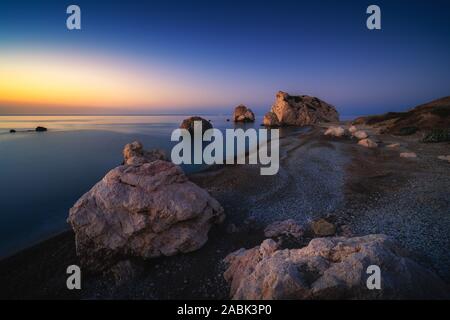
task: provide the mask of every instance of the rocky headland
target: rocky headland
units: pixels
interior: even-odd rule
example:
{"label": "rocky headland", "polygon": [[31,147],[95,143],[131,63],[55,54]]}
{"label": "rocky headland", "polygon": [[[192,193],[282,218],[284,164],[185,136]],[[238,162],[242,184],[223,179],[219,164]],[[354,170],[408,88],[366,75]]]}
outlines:
{"label": "rocky headland", "polygon": [[420,131],[424,134],[433,130],[444,130],[448,131],[450,127],[450,97],[446,97],[424,104],[420,105],[405,112],[391,112],[381,115],[367,116],[358,118],[353,121],[353,124],[370,126],[375,129],[380,133],[388,133],[396,135],[410,135]]}

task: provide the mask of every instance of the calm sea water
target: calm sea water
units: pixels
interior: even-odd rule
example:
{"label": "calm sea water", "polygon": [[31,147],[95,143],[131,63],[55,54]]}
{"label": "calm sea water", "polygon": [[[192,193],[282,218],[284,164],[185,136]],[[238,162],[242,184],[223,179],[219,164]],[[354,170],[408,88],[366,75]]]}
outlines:
{"label": "calm sea water", "polygon": [[[164,149],[169,156],[171,149],[175,142],[170,142],[170,135],[187,116],[0,116],[0,257],[4,257],[64,230],[69,227],[66,222],[69,208],[111,169],[121,163],[123,146],[127,143],[137,140],[141,141],[146,149],[159,148]],[[222,130],[236,126],[231,122],[226,122],[226,116],[204,116],[211,121],[214,127]],[[19,131],[33,129],[37,126],[47,127],[50,131],[42,133]],[[258,129],[262,119],[258,118],[255,124],[235,125],[244,129],[254,127]],[[205,166],[183,166],[186,172],[201,170]],[[9,133],[10,129],[18,130],[13,134]]]}

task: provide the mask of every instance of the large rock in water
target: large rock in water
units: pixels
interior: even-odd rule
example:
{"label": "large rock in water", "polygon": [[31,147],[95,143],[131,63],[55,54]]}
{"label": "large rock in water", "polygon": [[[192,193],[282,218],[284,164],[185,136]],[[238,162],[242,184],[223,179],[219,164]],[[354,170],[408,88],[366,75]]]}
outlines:
{"label": "large rock in water", "polygon": [[202,125],[202,135],[206,130],[214,128],[210,122],[203,118],[198,116],[193,116],[186,119],[184,119],[180,126],[181,129],[187,129],[192,135],[194,132],[194,124],[196,121],[200,121]]}
{"label": "large rock in water", "polygon": [[[445,284],[435,274],[408,258],[405,254],[394,242],[384,235],[370,235],[366,236],[350,238],[342,237],[313,239],[308,246],[301,249],[289,249],[279,250],[276,243],[270,239],[266,240],[259,246],[249,250],[241,249],[229,255],[225,258],[228,268],[224,274],[225,279],[231,283],[231,289],[230,296],[234,299],[369,299],[448,298],[449,294]],[[381,290],[369,290],[366,285],[368,276],[367,269],[369,265],[378,265],[381,270]]]}
{"label": "large rock in water", "polygon": [[335,122],[339,121],[339,116],[334,106],[331,105],[315,97],[311,97],[306,95],[298,96],[291,96],[287,93],[279,91],[276,96],[276,100],[270,112],[265,115],[263,123],[268,126],[302,126],[309,125],[321,122]]}
{"label": "large rock in water", "polygon": [[255,121],[255,117],[254,114],[251,109],[250,109],[243,105],[240,105],[236,107],[233,114],[233,121],[236,122],[253,122]]}
{"label": "large rock in water", "polygon": [[120,260],[132,257],[148,258],[173,255],[197,250],[208,240],[208,232],[213,224],[222,222],[224,218],[223,207],[204,190],[188,180],[181,168],[169,162],[161,160],[150,162],[145,160],[134,161],[132,165],[122,165],[112,170],[88,192],[81,197],[70,210],[68,221],[75,232],[77,253],[83,265],[92,270],[97,271],[108,267]]}

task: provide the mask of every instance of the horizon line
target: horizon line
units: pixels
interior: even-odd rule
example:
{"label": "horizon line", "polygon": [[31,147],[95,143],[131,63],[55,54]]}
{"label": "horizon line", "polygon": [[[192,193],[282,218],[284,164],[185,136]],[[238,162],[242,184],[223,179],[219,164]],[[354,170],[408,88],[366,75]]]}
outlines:
{"label": "horizon line", "polygon": [[[120,113],[116,114],[112,113],[92,113],[94,114],[86,113],[26,113],[15,113],[17,114],[11,113],[13,114],[0,114],[0,117],[15,116],[227,116],[229,114],[217,113],[139,113],[135,114],[131,113]],[[366,115],[368,114],[341,114],[340,117],[357,117]],[[256,113],[254,115],[263,117],[265,115]],[[229,115],[231,119],[232,113]]]}

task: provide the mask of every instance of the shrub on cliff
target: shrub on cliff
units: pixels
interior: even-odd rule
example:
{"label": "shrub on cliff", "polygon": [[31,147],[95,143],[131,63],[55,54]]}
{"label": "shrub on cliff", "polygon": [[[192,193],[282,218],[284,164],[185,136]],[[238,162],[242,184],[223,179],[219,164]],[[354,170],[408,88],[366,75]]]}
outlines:
{"label": "shrub on cliff", "polygon": [[428,143],[434,143],[441,142],[450,141],[450,128],[445,129],[441,129],[437,128],[433,129],[424,136],[423,141],[423,142]]}

